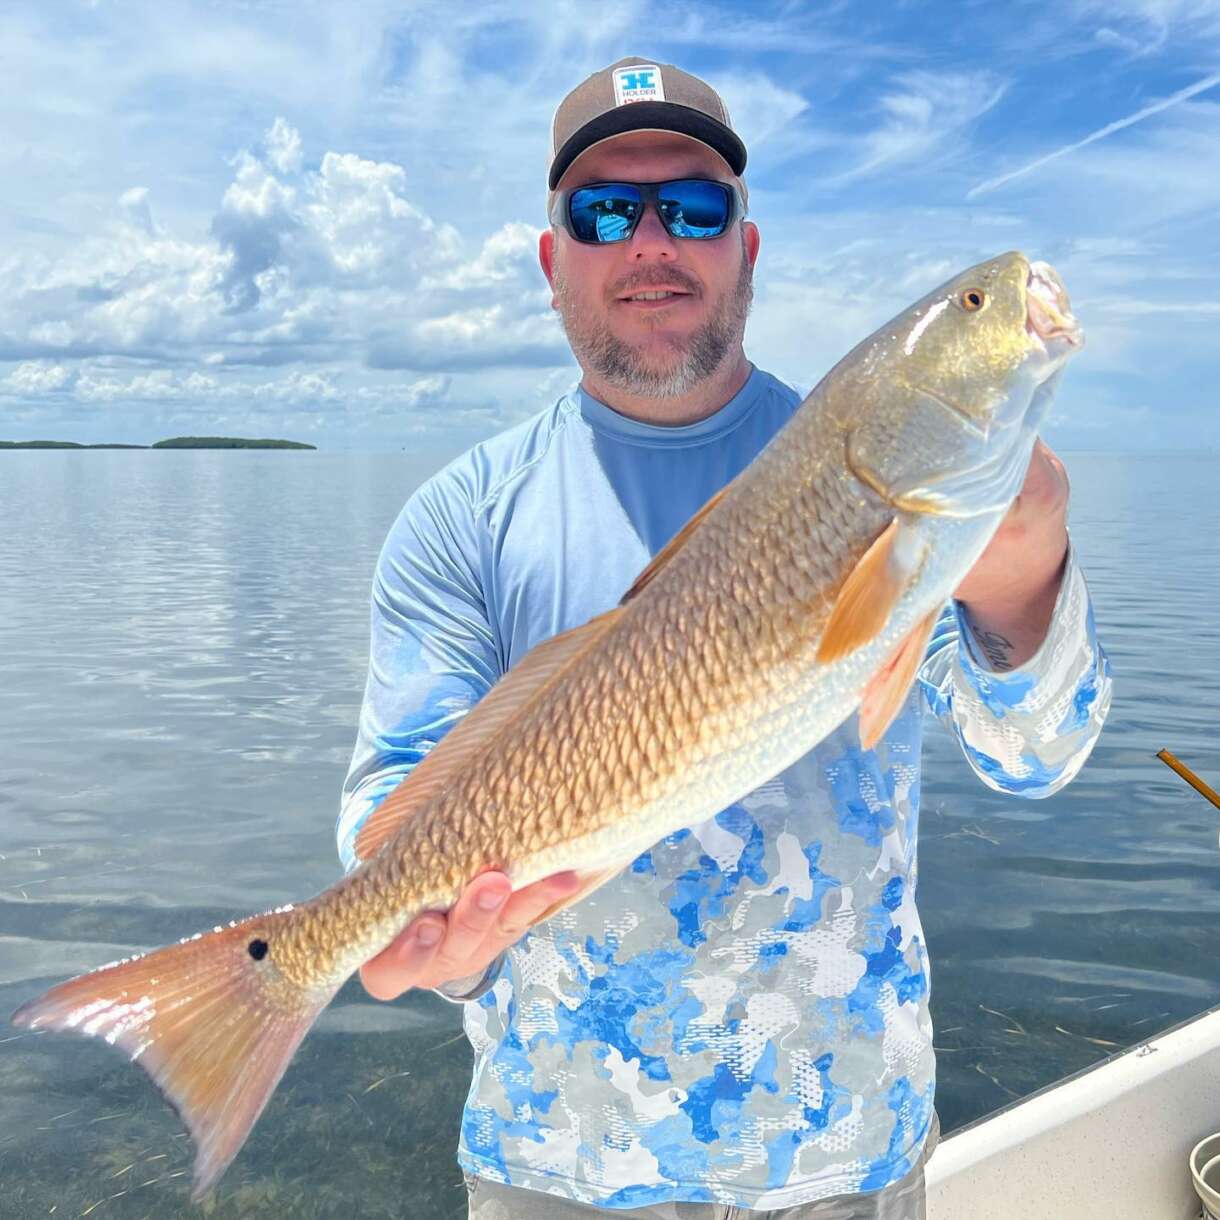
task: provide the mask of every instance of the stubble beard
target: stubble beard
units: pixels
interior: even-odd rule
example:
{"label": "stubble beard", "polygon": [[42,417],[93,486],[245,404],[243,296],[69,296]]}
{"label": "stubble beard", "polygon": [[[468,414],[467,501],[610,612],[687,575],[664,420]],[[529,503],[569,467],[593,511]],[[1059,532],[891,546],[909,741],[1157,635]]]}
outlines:
{"label": "stubble beard", "polygon": [[[618,338],[582,306],[565,275],[561,260],[555,259],[553,291],[563,327],[578,362],[616,390],[644,398],[681,397],[717,372],[730,354],[740,346],[753,297],[752,268],[743,247],[740,272],[735,285],[723,293],[710,317],[689,336],[669,343],[667,357],[645,354],[644,348]],[[673,268],[661,269],[642,270],[614,287],[614,297],[635,287],[631,280],[654,287],[666,284],[698,293],[700,286]]]}

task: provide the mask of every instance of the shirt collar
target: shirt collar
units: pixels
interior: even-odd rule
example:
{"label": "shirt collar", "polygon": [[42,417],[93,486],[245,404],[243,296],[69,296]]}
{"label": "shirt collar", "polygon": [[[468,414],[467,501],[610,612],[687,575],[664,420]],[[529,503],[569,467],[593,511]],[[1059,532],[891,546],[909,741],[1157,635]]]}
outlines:
{"label": "shirt collar", "polygon": [[751,364],[751,372],[743,386],[725,405],[706,417],[690,424],[668,425],[645,422],[628,417],[594,398],[579,384],[572,393],[583,418],[594,431],[626,442],[649,447],[678,447],[704,443],[721,436],[736,426],[751,413],[763,396],[763,378],[758,369]]}

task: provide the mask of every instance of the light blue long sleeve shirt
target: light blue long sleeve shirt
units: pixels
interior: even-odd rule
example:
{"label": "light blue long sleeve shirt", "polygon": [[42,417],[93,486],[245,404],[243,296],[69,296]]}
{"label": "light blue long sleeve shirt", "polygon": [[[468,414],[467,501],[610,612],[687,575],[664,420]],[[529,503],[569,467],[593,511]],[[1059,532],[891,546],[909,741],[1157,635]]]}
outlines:
{"label": "light blue long sleeve shirt", "polygon": [[[987,669],[958,605],[945,607],[906,705],[874,750],[862,750],[855,715],[796,764],[708,822],[666,838],[585,900],[532,930],[498,962],[463,1011],[476,1062],[463,1120],[459,1160],[470,1173],[615,1210],[671,1201],[715,1201],[758,1210],[785,1208],[839,1193],[877,1190],[902,1177],[918,1157],[931,1120],[934,1082],[927,960],[915,900],[922,710],[926,706],[955,734],[971,767],[991,787],[1025,797],[1047,796],[1069,781],[1091,751],[1110,700],[1110,678],[1082,576],[1071,553],[1048,636],[1031,661],[1003,674]],[[385,542],[374,578],[369,678],[337,829],[341,859],[352,867],[354,837],[367,816],[493,683],[535,645],[614,606],[648,561],[707,500],[747,466],[798,406],[797,392],[756,369],[740,392],[713,416],[670,428],[627,419],[577,388],[549,409],[465,453],[412,494]]]}

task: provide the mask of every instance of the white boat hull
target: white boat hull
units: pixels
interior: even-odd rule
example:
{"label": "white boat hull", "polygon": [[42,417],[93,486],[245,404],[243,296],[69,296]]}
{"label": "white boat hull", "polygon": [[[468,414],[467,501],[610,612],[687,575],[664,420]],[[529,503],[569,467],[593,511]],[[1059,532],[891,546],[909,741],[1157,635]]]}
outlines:
{"label": "white boat hull", "polygon": [[1043,1090],[943,1139],[928,1163],[928,1220],[978,1220],[993,1216],[1011,1220],[1197,1220],[1202,1208],[1191,1182],[1188,1157],[1196,1141],[1220,1130],[1220,1008],[1216,1008]]}

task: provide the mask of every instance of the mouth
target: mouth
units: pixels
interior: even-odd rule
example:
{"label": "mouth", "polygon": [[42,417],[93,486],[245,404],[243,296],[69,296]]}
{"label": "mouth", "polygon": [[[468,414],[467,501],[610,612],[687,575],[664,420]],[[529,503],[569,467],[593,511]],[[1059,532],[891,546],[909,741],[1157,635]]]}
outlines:
{"label": "mouth", "polygon": [[650,311],[664,308],[693,298],[694,294],[686,290],[669,285],[664,286],[637,288],[616,297],[617,303],[630,309]]}
{"label": "mouth", "polygon": [[1083,346],[1084,336],[1079,322],[1072,313],[1067,292],[1055,270],[1047,263],[1039,261],[1030,264],[1027,282],[1027,309],[1026,330],[1037,346],[1046,352],[1048,343],[1061,339],[1068,347],[1079,348]]}

